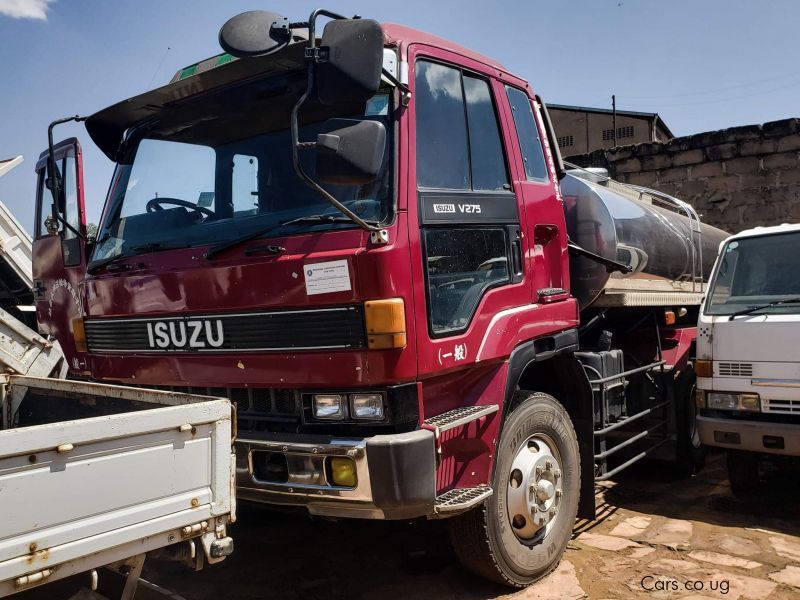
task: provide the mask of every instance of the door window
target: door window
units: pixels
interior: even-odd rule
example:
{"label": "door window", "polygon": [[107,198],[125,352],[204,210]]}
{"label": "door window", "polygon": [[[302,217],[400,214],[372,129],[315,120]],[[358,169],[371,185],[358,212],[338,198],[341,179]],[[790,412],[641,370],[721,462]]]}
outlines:
{"label": "door window", "polygon": [[[79,231],[80,221],[77,184],[76,178],[77,170],[75,156],[69,156],[56,161],[57,172],[62,176],[63,195],[56,203],[58,214],[69,223],[72,228]],[[37,197],[39,204],[39,219],[36,232],[37,237],[48,234],[47,223],[52,215],[53,193],[45,186],[47,166],[39,172]],[[72,239],[78,236],[67,227],[64,239]],[[58,224],[58,231],[62,232],[65,228],[60,220]]]}
{"label": "door window", "polygon": [[466,329],[484,292],[490,288],[510,281],[508,266],[506,233],[503,229],[463,228],[431,228],[424,232],[429,299],[429,317],[431,330],[435,335]]}
{"label": "door window", "polygon": [[234,154],[233,159],[232,182],[232,201],[234,214],[245,214],[250,213],[257,214],[259,194],[258,177],[258,157],[241,154]]}
{"label": "door window", "polygon": [[542,142],[532,109],[530,100],[525,92],[514,87],[506,86],[507,96],[512,109],[513,118],[523,159],[527,181],[547,182],[548,178]]}
{"label": "door window", "polygon": [[415,82],[417,151],[417,178],[419,188],[486,191],[508,189],[508,178],[497,118],[488,81],[437,63],[417,61]]}

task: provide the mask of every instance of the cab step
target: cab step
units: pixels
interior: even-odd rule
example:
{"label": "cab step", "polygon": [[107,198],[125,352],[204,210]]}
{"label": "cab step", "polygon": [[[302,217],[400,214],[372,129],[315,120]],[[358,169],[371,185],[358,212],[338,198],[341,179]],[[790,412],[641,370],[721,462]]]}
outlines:
{"label": "cab step", "polygon": [[478,406],[470,406],[460,407],[430,418],[425,421],[427,425],[435,427],[439,433],[467,424],[480,418],[497,412],[499,409],[499,405],[480,405]]}
{"label": "cab step", "polygon": [[454,513],[466,511],[482,502],[487,498],[492,495],[493,491],[491,487],[484,485],[468,488],[456,488],[448,491],[436,497],[435,502],[435,512],[438,514],[447,514],[448,516]]}

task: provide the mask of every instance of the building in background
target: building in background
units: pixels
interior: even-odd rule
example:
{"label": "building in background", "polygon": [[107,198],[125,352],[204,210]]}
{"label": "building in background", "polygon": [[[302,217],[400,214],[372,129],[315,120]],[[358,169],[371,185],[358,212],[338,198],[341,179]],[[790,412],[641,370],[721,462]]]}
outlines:
{"label": "building in background", "polygon": [[616,120],[616,146],[635,144],[646,142],[666,142],[674,137],[670,130],[657,113],[651,113],[617,110],[615,120],[613,110],[568,105],[548,104],[548,108],[561,152],[564,157],[589,153],[596,150],[613,148],[615,146],[614,121]]}

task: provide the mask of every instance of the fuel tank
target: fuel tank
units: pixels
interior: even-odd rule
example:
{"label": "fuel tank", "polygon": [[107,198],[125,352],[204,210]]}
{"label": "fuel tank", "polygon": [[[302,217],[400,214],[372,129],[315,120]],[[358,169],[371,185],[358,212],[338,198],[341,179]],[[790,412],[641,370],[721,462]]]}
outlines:
{"label": "fuel tank", "polygon": [[[695,282],[706,281],[714,264],[720,242],[728,236],[727,232],[699,222],[691,208],[653,191],[628,187],[603,177],[602,172],[570,171],[561,181],[568,235],[572,242],[594,254],[629,265],[633,272],[624,276],[646,281],[668,280],[675,282]],[[606,288],[611,274],[603,264],[584,256],[572,256],[570,263],[571,293],[577,298],[582,309],[591,305]]]}

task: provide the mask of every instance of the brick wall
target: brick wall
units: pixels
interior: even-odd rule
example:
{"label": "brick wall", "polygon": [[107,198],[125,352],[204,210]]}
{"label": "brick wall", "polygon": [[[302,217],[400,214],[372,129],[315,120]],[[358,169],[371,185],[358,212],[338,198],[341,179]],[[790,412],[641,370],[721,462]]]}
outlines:
{"label": "brick wall", "polygon": [[800,119],[793,118],[759,125],[736,127],[673,139],[668,142],[642,143],[565,158],[570,162],[583,166],[606,167],[613,178],[629,183],[651,187],[690,202],[706,222],[731,232],[737,232],[750,227],[800,221]]}

